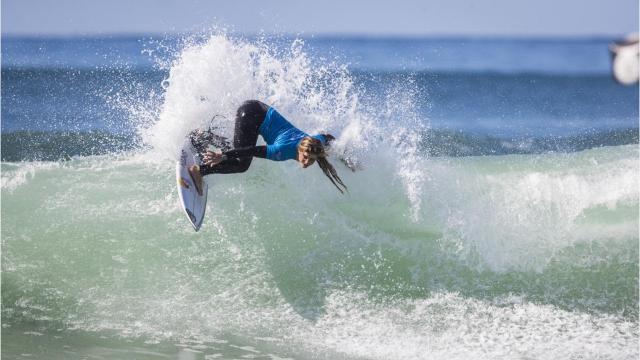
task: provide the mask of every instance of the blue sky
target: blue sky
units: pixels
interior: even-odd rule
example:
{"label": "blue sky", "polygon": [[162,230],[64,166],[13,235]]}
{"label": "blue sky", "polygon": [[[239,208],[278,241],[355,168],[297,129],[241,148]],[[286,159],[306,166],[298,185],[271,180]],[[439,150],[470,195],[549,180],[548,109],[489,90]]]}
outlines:
{"label": "blue sky", "polygon": [[432,0],[428,1],[410,0],[320,0],[314,1],[270,0],[100,0],[2,0],[2,34],[57,35],[188,32],[201,30],[216,25],[228,27],[237,32],[251,34],[259,31],[300,34],[419,35],[577,36],[620,36],[638,30],[638,0]]}

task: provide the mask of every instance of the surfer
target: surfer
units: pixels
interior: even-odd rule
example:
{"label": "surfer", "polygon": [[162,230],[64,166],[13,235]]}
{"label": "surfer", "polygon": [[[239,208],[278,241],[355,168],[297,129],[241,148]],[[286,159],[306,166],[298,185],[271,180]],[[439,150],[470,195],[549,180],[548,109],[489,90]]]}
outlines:
{"label": "surfer", "polygon": [[[251,100],[245,102],[238,108],[235,121],[234,148],[224,152],[218,153],[208,150],[204,153],[202,166],[194,165],[189,168],[189,172],[195,183],[198,193],[202,194],[202,187],[203,177],[210,174],[228,174],[245,172],[249,167],[254,156],[275,161],[297,160],[304,169],[317,162],[323,172],[342,194],[347,189],[334,168],[328,161],[325,149],[335,138],[329,134],[320,134],[311,136],[295,127],[273,108],[257,100]],[[262,136],[267,144],[266,146],[256,146],[258,135]]]}

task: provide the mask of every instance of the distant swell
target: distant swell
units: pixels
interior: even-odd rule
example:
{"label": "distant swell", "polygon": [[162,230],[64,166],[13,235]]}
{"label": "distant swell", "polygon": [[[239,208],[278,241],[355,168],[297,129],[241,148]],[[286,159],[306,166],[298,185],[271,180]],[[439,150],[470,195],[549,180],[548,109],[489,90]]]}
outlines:
{"label": "distant swell", "polygon": [[430,156],[456,156],[497,155],[520,154],[537,154],[551,152],[572,152],[607,146],[613,146],[635,144],[639,143],[638,128],[631,128],[601,131],[592,131],[570,136],[526,137],[502,138],[490,136],[465,133],[461,131],[431,130],[424,133],[422,146]]}
{"label": "distant swell", "polygon": [[20,161],[50,161],[67,160],[73,157],[110,154],[133,150],[137,146],[136,136],[128,134],[113,134],[103,131],[79,132],[51,132],[29,131],[20,131],[2,134],[1,152],[3,161],[15,162]]}
{"label": "distant swell", "polygon": [[[452,157],[521,154],[538,154],[552,152],[572,152],[607,146],[615,146],[639,143],[638,128],[587,132],[583,134],[561,137],[560,136],[503,138],[449,130],[440,130],[430,129],[423,132],[420,144],[420,153],[427,156],[448,156]],[[50,161],[67,160],[76,156],[86,156],[112,154],[130,151],[141,148],[141,141],[136,134],[115,134],[98,130],[86,132],[73,132],[69,131],[59,132],[19,131],[2,134],[2,161],[16,162],[21,161]]]}

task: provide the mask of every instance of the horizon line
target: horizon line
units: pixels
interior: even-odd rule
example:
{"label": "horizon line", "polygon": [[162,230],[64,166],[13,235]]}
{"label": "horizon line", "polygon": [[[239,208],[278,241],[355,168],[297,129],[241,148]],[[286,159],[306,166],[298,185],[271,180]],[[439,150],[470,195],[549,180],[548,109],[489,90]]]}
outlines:
{"label": "horizon line", "polygon": [[598,33],[586,34],[567,34],[561,33],[555,34],[537,33],[527,34],[517,33],[513,34],[495,33],[478,34],[462,33],[442,33],[438,32],[426,33],[386,33],[342,32],[322,32],[318,33],[304,32],[285,32],[281,33],[221,31],[212,30],[197,32],[193,31],[141,32],[134,31],[130,32],[106,32],[68,33],[64,32],[54,33],[22,32],[0,32],[0,38],[47,39],[57,39],[84,38],[88,39],[111,38],[135,38],[156,37],[165,38],[223,34],[233,37],[260,37],[316,39],[446,39],[515,39],[532,40],[536,39],[545,40],[595,40],[600,39],[604,40],[623,39],[637,32],[633,31],[623,34]]}

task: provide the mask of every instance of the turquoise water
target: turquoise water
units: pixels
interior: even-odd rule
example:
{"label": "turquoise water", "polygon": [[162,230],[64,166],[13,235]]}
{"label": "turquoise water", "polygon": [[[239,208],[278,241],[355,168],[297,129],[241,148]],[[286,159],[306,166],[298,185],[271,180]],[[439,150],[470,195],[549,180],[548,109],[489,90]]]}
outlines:
{"label": "turquoise water", "polygon": [[[25,132],[3,131],[2,194],[2,356],[7,359],[160,358],[197,359],[634,359],[638,357],[639,152],[637,141],[637,110],[621,99],[611,118],[601,118],[604,108],[590,112],[580,108],[584,98],[568,104],[567,113],[555,113],[556,103],[535,92],[533,105],[517,94],[514,113],[499,126],[488,128],[489,118],[500,119],[497,104],[505,105],[502,96],[490,101],[490,90],[477,108],[452,109],[447,127],[430,126],[428,114],[447,115],[441,108],[425,113],[421,103],[430,96],[412,77],[395,74],[382,86],[337,65],[314,66],[312,54],[294,42],[284,54],[272,52],[259,42],[217,35],[179,50],[167,66],[164,81],[151,87],[129,87],[103,105],[127,116],[86,122],[54,110],[64,120],[49,129],[20,106],[6,106],[3,86],[3,109],[26,121]],[[264,98],[306,131],[330,130],[339,136],[330,158],[350,192],[343,197],[316,167],[304,170],[292,162],[276,163],[255,159],[248,173],[207,177],[210,189],[207,217],[200,232],[194,233],[179,205],[173,174],[178,148],[189,129],[207,125],[213,113],[231,114],[244,98]],[[564,100],[573,99],[587,83],[605,100],[630,93],[590,74],[540,78],[547,95],[567,84]],[[465,104],[471,86],[459,73],[443,92]],[[520,89],[513,77],[489,76],[474,80],[486,84]],[[227,136],[232,130],[232,119],[221,117],[213,122]],[[340,163],[340,157],[350,157],[361,166],[353,173]],[[457,103],[441,94],[433,104]],[[470,116],[469,124],[459,125],[462,114]],[[36,88],[39,81],[18,77]],[[70,102],[78,101],[70,91]]]}

